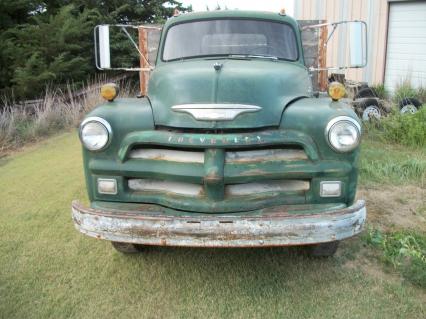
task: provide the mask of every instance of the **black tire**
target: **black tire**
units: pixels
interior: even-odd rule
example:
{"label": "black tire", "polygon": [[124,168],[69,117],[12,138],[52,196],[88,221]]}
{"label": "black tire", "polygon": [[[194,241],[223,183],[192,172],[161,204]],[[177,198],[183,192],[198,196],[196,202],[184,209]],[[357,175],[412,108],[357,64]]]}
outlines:
{"label": "black tire", "polygon": [[131,254],[138,253],[142,251],[143,245],[134,244],[130,243],[118,242],[111,242],[112,246],[118,251],[121,253],[127,254]]}
{"label": "black tire", "polygon": [[329,257],[333,256],[336,252],[339,244],[339,241],[332,241],[334,242],[330,242],[312,245],[311,246],[307,246],[307,251],[310,257]]}
{"label": "black tire", "polygon": [[407,105],[414,105],[417,109],[421,107],[422,104],[421,103],[418,99],[414,98],[405,98],[401,100],[400,99],[399,106],[400,110],[403,107]]}
{"label": "black tire", "polygon": [[365,118],[365,116],[364,111],[368,108],[375,107],[377,112],[378,112],[377,115],[376,120],[380,120],[381,116],[382,118],[383,113],[382,109],[378,100],[374,98],[369,98],[371,99],[366,99],[359,103],[361,111],[359,115],[359,116],[363,121],[367,121],[371,119],[369,118]]}
{"label": "black tire", "polygon": [[371,88],[370,87],[366,87],[359,90],[355,96],[355,100],[356,99],[360,98],[377,97],[377,95],[375,91]]}

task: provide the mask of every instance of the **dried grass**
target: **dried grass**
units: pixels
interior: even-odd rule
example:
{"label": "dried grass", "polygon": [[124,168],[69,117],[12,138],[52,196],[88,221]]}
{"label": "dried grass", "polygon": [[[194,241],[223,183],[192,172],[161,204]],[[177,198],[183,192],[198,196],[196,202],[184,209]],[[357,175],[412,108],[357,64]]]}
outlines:
{"label": "dried grass", "polygon": [[[43,98],[30,104],[19,104],[4,98],[0,101],[0,157],[12,150],[39,139],[50,135],[61,130],[77,127],[83,116],[97,105],[103,102],[100,96],[99,91],[101,85],[108,82],[104,76],[87,84],[77,92],[72,85],[68,85],[64,91],[56,89],[48,88]],[[130,81],[119,81],[120,91],[120,97],[130,96],[135,91],[134,87]]]}

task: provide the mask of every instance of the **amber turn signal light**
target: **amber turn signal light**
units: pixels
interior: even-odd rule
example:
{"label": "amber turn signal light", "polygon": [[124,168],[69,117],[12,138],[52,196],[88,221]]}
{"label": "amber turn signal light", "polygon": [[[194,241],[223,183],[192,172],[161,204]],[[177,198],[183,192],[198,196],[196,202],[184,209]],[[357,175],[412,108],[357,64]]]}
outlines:
{"label": "amber turn signal light", "polygon": [[101,96],[105,99],[111,102],[115,99],[118,94],[119,90],[117,85],[113,83],[109,83],[104,85],[101,87]]}
{"label": "amber turn signal light", "polygon": [[328,91],[329,96],[331,97],[333,101],[337,101],[344,97],[346,93],[344,85],[339,82],[333,82],[329,84]]}

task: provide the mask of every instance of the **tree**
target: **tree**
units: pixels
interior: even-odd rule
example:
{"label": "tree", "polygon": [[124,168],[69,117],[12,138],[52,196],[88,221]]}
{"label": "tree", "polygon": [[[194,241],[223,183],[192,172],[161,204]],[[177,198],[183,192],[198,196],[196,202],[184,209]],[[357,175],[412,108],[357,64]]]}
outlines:
{"label": "tree", "polygon": [[3,94],[10,94],[11,90],[16,97],[21,99],[41,96],[47,84],[59,86],[71,81],[77,82],[86,80],[88,76],[95,73],[93,58],[93,29],[96,24],[105,23],[130,23],[161,23],[168,17],[172,16],[175,7],[182,11],[192,10],[184,7],[177,1],[131,0],[50,0],[41,1],[21,0],[2,0],[0,6],[0,89]]}

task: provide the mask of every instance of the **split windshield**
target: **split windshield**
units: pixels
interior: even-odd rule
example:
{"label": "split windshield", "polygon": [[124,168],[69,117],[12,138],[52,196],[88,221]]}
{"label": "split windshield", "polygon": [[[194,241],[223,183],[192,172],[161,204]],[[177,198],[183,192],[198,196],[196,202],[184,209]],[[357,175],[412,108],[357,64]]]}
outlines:
{"label": "split windshield", "polygon": [[298,59],[298,52],[296,39],[294,29],[289,25],[283,23],[259,20],[223,19],[218,20],[210,20],[189,22],[175,25],[168,30],[166,38],[162,57],[163,61],[168,61],[189,58],[215,56],[230,56],[235,55],[273,57],[286,60],[294,61]]}

